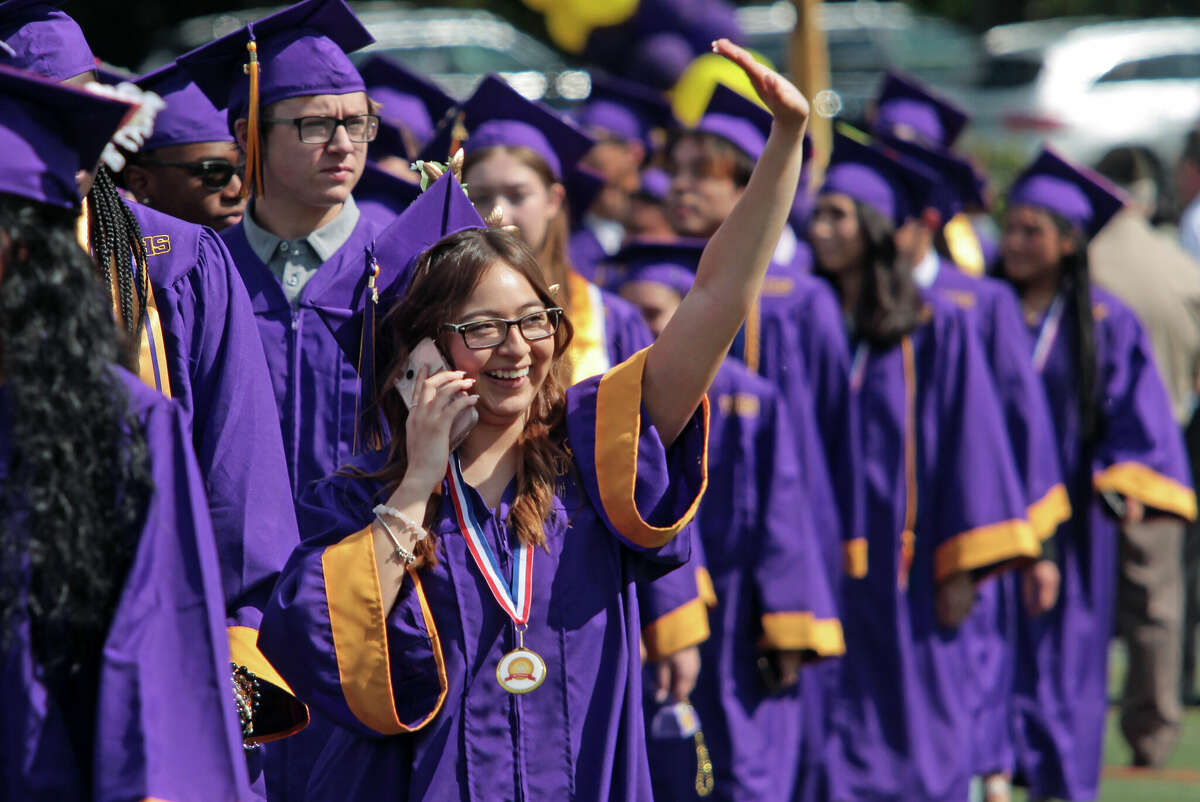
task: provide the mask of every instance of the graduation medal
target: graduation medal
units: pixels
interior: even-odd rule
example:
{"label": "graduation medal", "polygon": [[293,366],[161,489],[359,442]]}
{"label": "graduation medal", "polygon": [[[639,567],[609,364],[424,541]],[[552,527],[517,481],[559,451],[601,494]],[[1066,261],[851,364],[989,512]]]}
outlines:
{"label": "graduation medal", "polygon": [[501,687],[509,693],[520,694],[531,692],[541,685],[547,674],[545,662],[537,653],[525,647],[524,636],[531,610],[533,564],[532,546],[524,544],[516,549],[512,585],[505,582],[497,560],[467,500],[464,482],[456,453],[452,454],[447,471],[452,500],[458,522],[470,553],[498,604],[513,621],[518,640],[517,647],[503,656],[497,665],[496,678]]}

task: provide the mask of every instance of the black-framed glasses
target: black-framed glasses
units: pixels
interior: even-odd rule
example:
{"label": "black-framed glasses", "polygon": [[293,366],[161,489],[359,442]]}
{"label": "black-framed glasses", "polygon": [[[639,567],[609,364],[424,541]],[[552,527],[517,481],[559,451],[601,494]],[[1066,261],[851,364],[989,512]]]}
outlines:
{"label": "black-framed glasses", "polygon": [[563,309],[558,306],[536,311],[514,319],[490,318],[455,324],[443,324],[442,329],[459,333],[468,349],[475,350],[497,347],[507,340],[510,328],[515,325],[526,340],[531,342],[548,338],[556,333],[562,318]]}
{"label": "black-framed glasses", "polygon": [[143,165],[174,167],[183,169],[193,176],[200,177],[203,185],[207,189],[214,192],[223,190],[236,174],[240,178],[244,178],[244,164],[234,164],[224,159],[212,159],[189,162],[181,162],[143,159],[136,163]]}
{"label": "black-framed glasses", "polygon": [[306,116],[294,118],[267,118],[265,122],[276,124],[291,124],[296,127],[301,142],[307,144],[327,144],[332,140],[338,127],[344,127],[351,142],[359,143],[372,142],[378,134],[380,118],[374,114],[364,114],[341,118],[322,116]]}

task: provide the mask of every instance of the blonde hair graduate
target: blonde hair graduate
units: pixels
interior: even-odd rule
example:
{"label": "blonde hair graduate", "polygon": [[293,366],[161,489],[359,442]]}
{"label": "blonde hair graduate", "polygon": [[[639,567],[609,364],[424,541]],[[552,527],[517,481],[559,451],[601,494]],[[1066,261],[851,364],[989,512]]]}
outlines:
{"label": "blonde hair graduate", "polygon": [[[352,471],[326,479],[300,499],[304,544],[291,556],[264,621],[260,645],[300,696],[343,726],[312,774],[309,799],[365,799],[385,783],[397,798],[649,799],[650,789],[642,723],[636,581],[654,578],[686,561],[690,538],[684,530],[704,489],[705,394],[758,292],[798,184],[809,103],[794,86],[725,39],[713,49],[742,67],[775,117],[766,148],[740,202],[703,251],[694,286],[656,342],[613,370],[563,391],[560,372],[570,330],[527,247],[507,232],[468,230],[444,238],[420,258],[408,294],[386,323],[399,348],[388,378],[401,374],[409,352],[425,337],[434,339],[452,370],[415,374],[417,396],[406,411],[384,400],[383,411],[398,447],[361,457]],[[458,412],[474,406],[480,422],[452,452],[449,431]],[[439,287],[443,310],[419,304]]]}

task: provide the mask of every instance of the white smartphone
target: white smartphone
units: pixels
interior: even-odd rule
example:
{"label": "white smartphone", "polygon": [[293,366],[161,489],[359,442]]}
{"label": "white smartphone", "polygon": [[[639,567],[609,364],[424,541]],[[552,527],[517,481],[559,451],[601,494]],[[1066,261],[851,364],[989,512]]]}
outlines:
{"label": "white smartphone", "polygon": [[[416,392],[416,379],[421,367],[427,368],[427,377],[448,369],[435,341],[427,337],[419,342],[410,355],[404,373],[395,382],[395,388],[408,408],[412,408]],[[452,425],[450,435],[450,450],[456,449],[478,422],[478,414],[474,407],[468,407],[459,413]]]}

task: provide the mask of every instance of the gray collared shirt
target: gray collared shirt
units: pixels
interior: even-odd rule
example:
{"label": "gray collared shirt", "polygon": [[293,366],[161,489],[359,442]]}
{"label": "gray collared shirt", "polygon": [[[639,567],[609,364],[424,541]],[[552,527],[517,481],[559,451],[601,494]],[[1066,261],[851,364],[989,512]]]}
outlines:
{"label": "gray collared shirt", "polygon": [[279,280],[289,303],[294,306],[298,303],[302,290],[321,265],[346,243],[356,227],[360,213],[352,196],[348,196],[339,214],[331,221],[304,237],[292,240],[284,240],[264,228],[254,220],[253,204],[243,219],[244,231],[251,249]]}

